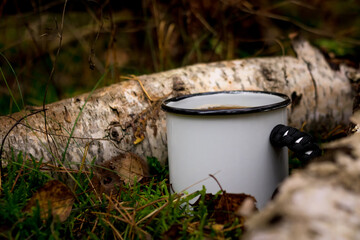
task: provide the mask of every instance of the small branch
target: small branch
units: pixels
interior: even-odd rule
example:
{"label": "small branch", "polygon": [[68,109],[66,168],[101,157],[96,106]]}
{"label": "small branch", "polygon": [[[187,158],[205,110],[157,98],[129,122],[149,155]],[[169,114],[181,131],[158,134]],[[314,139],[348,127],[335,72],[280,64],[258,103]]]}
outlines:
{"label": "small branch", "polygon": [[129,77],[123,76],[119,77],[122,79],[130,80],[134,80],[138,82],[143,91],[150,102],[154,102],[155,100],[152,99],[146,90],[140,79],[138,78],[134,75],[130,75]]}
{"label": "small branch", "polygon": [[[59,45],[55,58],[53,65],[48,81],[47,81],[44,95],[43,102],[43,110],[45,110],[45,107],[48,89],[49,85],[52,81],[54,76],[56,66],[58,58],[62,45],[62,40],[64,23],[65,13],[67,2],[67,0],[65,0],[63,8],[62,17],[61,21],[60,32],[58,33],[59,39]],[[47,127],[47,122],[46,111],[44,111],[44,124],[47,141],[49,145],[50,151],[51,149],[51,145],[49,137],[47,133],[48,132]]]}
{"label": "small branch", "polygon": [[92,59],[95,57],[95,46],[98,39],[101,31],[103,28],[104,23],[103,18],[103,8],[101,5],[100,9],[101,13],[100,18],[100,25],[95,38],[91,46],[90,52],[88,60],[90,69],[93,70],[95,69],[95,65]]}
{"label": "small branch", "polygon": [[211,174],[208,175],[215,180],[223,193],[224,193],[224,191],[221,185],[215,176]]}
{"label": "small branch", "polygon": [[[85,137],[71,136],[72,139],[86,140],[95,141],[110,141],[109,139],[101,138],[95,138]],[[32,130],[40,133],[45,134],[45,131],[43,131],[40,129],[33,128],[25,124],[21,123],[18,124],[21,125]],[[68,135],[52,133],[48,133],[48,135],[58,137],[64,137],[66,138],[70,136]],[[15,121],[17,121],[16,119],[10,116],[0,116],[3,117],[9,118]]]}

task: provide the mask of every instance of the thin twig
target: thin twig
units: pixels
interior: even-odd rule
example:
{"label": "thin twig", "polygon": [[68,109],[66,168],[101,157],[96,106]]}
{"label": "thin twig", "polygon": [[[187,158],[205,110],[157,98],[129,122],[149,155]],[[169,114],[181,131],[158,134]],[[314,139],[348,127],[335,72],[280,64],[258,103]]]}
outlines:
{"label": "thin twig", "polygon": [[123,238],[116,228],[115,227],[111,222],[105,219],[101,219],[108,224],[111,228],[115,234],[113,235],[117,237],[118,237],[118,238],[123,240]]}
{"label": "thin twig", "polygon": [[221,185],[217,179],[216,177],[215,179],[215,176],[211,174],[208,175],[215,180],[223,193],[224,191]]}
{"label": "thin twig", "polygon": [[149,218],[149,222],[151,220],[159,214],[165,207],[169,205],[169,201],[167,201],[167,202],[163,204],[163,205],[151,212],[147,215],[141,219],[135,224],[138,225],[142,222]]}
{"label": "thin twig", "polygon": [[82,159],[79,171],[82,172],[82,171],[84,167],[85,162],[89,147],[91,142],[88,142],[85,147],[84,153]]}
{"label": "thin twig", "polygon": [[[230,210],[229,204],[229,200],[227,196],[226,191],[224,191],[220,183],[214,175],[210,174],[208,175],[213,178],[217,183],[221,190],[223,195],[222,196],[225,200],[224,199],[226,207],[226,211],[229,212]],[[231,221],[230,215],[228,214],[227,214],[229,222],[230,221]],[[220,204],[220,201],[219,202]]]}
{"label": "thin twig", "polygon": [[103,28],[104,23],[103,18],[103,8],[104,7],[100,6],[100,11],[101,15],[100,16],[100,25],[94,40],[91,46],[90,52],[88,60],[90,69],[93,70],[95,69],[95,64],[93,62],[93,57],[95,57],[95,46],[98,39],[101,31]]}
{"label": "thin twig", "polygon": [[[99,141],[110,141],[112,140],[102,138],[98,138],[82,137],[72,136],[69,138],[82,140]],[[18,124],[21,125],[25,127],[29,128],[34,131],[44,134],[45,134],[45,131],[43,131],[40,129],[36,129],[29,126],[25,124],[21,123]],[[67,135],[53,133],[49,133],[47,134],[52,136],[59,137],[70,137]],[[0,116],[3,117],[9,118],[15,121],[17,121],[14,117],[10,116]]]}
{"label": "thin twig", "polygon": [[[93,226],[92,230],[91,231],[92,234],[95,230],[97,226],[99,219],[99,217],[97,217],[94,225]],[[88,240],[90,239],[90,234],[87,239]]]}
{"label": "thin twig", "polygon": [[11,189],[10,192],[11,193],[12,193],[19,178],[24,169],[24,167],[26,160],[26,156],[23,160],[23,162],[19,171],[15,179]]}
{"label": "thin twig", "polygon": [[150,96],[146,90],[140,79],[134,75],[130,75],[129,77],[123,76],[119,77],[122,79],[129,80],[136,80],[139,84],[143,91],[147,97],[151,102],[155,102],[154,101]]}
{"label": "thin twig", "polygon": [[180,193],[182,193],[186,191],[192,187],[198,184],[207,180],[212,176],[212,177],[220,172],[220,170],[218,171],[213,174],[209,174],[209,176],[196,182],[191,185],[180,191]]}
{"label": "thin twig", "polygon": [[123,218],[120,217],[109,213],[99,212],[93,211],[89,213],[96,215],[100,215],[108,217],[111,217],[127,224],[131,225],[131,221],[130,223],[127,219]]}
{"label": "thin twig", "polygon": [[210,31],[214,36],[217,36],[217,33],[215,29],[211,27],[211,26],[198,12],[191,9],[191,11],[195,16],[203,25],[206,29]]}
{"label": "thin twig", "polygon": [[284,79],[287,84],[288,82],[286,68],[286,62],[284,56],[285,58],[285,49],[282,43],[278,39],[274,39],[274,40],[280,47],[282,51],[282,57],[283,65],[283,69]]}
{"label": "thin twig", "polygon": [[[108,45],[108,49],[112,51],[112,60],[114,64],[113,70],[114,72],[114,76],[117,76],[116,71],[115,63],[117,62],[117,54],[115,42],[116,40],[116,25],[113,18],[113,14],[111,6],[109,9],[110,28],[110,34],[111,32],[110,39]],[[108,69],[110,64],[110,62],[111,54],[108,54],[107,58],[106,56],[106,64],[105,68]],[[106,4],[112,4],[107,2],[106,2]]]}
{"label": "thin twig", "polygon": [[[53,65],[52,69],[47,82],[46,85],[43,101],[43,109],[45,109],[47,94],[50,83],[54,80],[53,79],[56,67],[59,54],[62,46],[63,32],[64,23],[65,13],[67,2],[67,0],[65,0],[62,13],[62,16],[60,28],[60,32],[58,33],[59,41],[59,46],[57,50]],[[45,132],[48,144],[51,152],[51,145],[50,140],[48,134],[47,124],[46,111],[44,111],[44,122]]]}
{"label": "thin twig", "polygon": [[327,36],[329,36],[329,34],[323,30],[310,27],[298,21],[294,20],[289,17],[278,14],[275,14],[268,11],[268,9],[264,9],[254,10],[249,8],[243,7],[241,7],[237,8],[244,12],[254,15],[256,15],[269,18],[287,22],[289,22],[305,30],[306,31],[320,35]]}

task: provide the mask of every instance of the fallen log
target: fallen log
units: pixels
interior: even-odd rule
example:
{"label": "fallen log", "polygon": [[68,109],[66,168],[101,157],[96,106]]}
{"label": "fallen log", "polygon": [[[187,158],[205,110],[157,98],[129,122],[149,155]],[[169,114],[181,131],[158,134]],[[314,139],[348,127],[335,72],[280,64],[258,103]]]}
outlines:
{"label": "fallen log", "polygon": [[[339,125],[347,125],[352,111],[352,104],[351,87],[348,73],[349,69],[342,65],[339,71],[332,70],[321,53],[304,40],[296,40],[293,45],[298,57],[284,56],[265,58],[256,58],[218,62],[206,64],[199,64],[169,71],[135,77],[98,90],[91,94],[85,94],[46,105],[46,130],[43,112],[28,117],[14,128],[6,138],[3,157],[8,160],[12,148],[18,151],[23,151],[38,158],[66,160],[68,164],[79,164],[86,153],[87,163],[94,159],[99,162],[113,158],[124,152],[130,152],[135,153],[142,157],[151,156],[158,158],[163,164],[167,159],[165,115],[160,109],[160,104],[163,99],[173,96],[198,92],[226,90],[260,90],[280,92],[286,94],[292,98],[293,103],[288,110],[289,126],[300,127],[306,122],[305,131],[327,131]],[[29,113],[29,111],[23,111],[12,115],[0,117],[0,136],[2,140],[17,120]]]}
{"label": "fallen log", "polygon": [[[247,233],[244,238],[247,240],[260,240],[315,239],[360,239],[360,188],[359,184],[360,178],[360,133],[358,132],[351,136],[325,145],[328,153],[321,158],[311,164],[304,170],[298,171],[290,176],[282,185],[276,198],[263,210],[250,218],[247,222]],[[357,113],[352,120],[359,126],[360,122],[360,112]]]}

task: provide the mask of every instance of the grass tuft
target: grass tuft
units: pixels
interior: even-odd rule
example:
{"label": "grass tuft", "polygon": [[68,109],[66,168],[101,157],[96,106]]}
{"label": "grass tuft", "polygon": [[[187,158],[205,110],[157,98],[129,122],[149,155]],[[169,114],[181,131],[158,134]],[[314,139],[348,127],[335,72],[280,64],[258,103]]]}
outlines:
{"label": "grass tuft", "polygon": [[[31,197],[48,182],[53,179],[50,172],[65,171],[61,168],[47,164],[28,155],[19,153],[16,157],[14,153],[4,169],[3,183],[0,195],[0,238],[11,239],[141,239],[202,239],[206,237],[221,239],[237,237],[241,235],[241,227],[238,222],[230,223],[223,229],[231,229],[220,234],[213,229],[214,220],[210,218],[211,214],[205,200],[206,189],[190,194],[185,193],[171,194],[169,190],[167,168],[160,165],[156,158],[148,158],[153,177],[148,177],[132,185],[124,185],[107,195],[100,195],[92,183],[93,172],[91,168],[86,168],[81,171],[72,171],[73,179],[68,180],[67,186],[74,193],[75,199],[70,215],[62,222],[51,214],[42,214],[45,207],[38,202],[30,212],[24,210]],[[196,206],[192,206],[189,202],[201,198]]]}

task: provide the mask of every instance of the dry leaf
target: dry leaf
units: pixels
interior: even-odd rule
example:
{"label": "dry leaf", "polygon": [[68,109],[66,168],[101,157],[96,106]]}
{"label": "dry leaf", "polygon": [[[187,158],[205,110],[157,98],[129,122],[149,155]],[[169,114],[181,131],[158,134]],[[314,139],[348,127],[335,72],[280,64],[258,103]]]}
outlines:
{"label": "dry leaf", "polygon": [[115,170],[121,179],[126,184],[128,183],[133,184],[136,177],[136,181],[140,181],[144,176],[148,175],[148,170],[147,165],[143,159],[137,155],[133,153],[128,152],[120,157],[121,158],[117,158],[117,163],[119,163],[115,165]]}
{"label": "dry leaf", "polygon": [[133,142],[135,145],[138,144],[144,140],[144,135],[139,136],[141,137],[136,137],[135,141]]}
{"label": "dry leaf", "polygon": [[[145,122],[147,121],[146,118],[140,118],[139,120],[139,124],[134,134],[135,138],[135,141],[133,142],[135,145],[140,143],[144,140],[145,136],[144,134],[146,127],[147,123]],[[144,90],[145,92],[148,97],[149,98],[150,98],[147,94],[147,93],[144,88]],[[141,83],[140,79],[139,81],[138,79],[139,83]]]}
{"label": "dry leaf", "polygon": [[[240,223],[244,223],[244,217],[236,214],[237,209],[242,205],[245,200],[251,199],[253,204],[256,203],[256,199],[252,196],[247,194],[241,193],[238,194],[234,193],[226,193],[224,190],[223,194],[216,196],[212,194],[207,193],[204,200],[209,212],[211,212],[210,218],[213,218],[217,224],[224,225],[228,223],[232,223],[236,217],[238,218]],[[200,199],[193,205],[198,206]],[[254,211],[257,211],[256,207],[254,204]]]}
{"label": "dry leaf", "polygon": [[96,190],[100,193],[105,193],[109,194],[115,190],[121,187],[121,183],[128,183],[133,184],[135,179],[138,181],[142,180],[144,176],[148,176],[148,166],[146,162],[140,157],[134,153],[126,152],[127,153],[122,153],[115,157],[100,164],[95,170],[95,174],[92,182]]}
{"label": "dry leaf", "polygon": [[37,205],[37,202],[39,202],[41,218],[44,220],[48,218],[49,209],[51,213],[54,219],[58,218],[60,222],[65,221],[68,217],[70,215],[75,198],[73,194],[69,188],[64,184],[57,180],[51,180],[42,187],[36,191],[23,210],[25,212],[31,212],[31,209]]}
{"label": "dry leaf", "polygon": [[224,225],[223,224],[219,224],[215,223],[216,224],[211,225],[211,227],[216,233],[221,232],[223,231],[224,227]]}
{"label": "dry leaf", "polygon": [[94,169],[94,176],[92,180],[91,179],[92,184],[97,192],[101,194],[105,193],[109,195],[114,191],[119,189],[122,185],[122,181],[116,172],[117,158],[112,158],[112,159],[102,162],[104,163],[99,164],[99,166]]}
{"label": "dry leaf", "polygon": [[180,239],[181,237],[181,232],[183,229],[181,224],[176,223],[172,225],[171,225],[169,229],[162,234],[161,239],[166,240]]}

